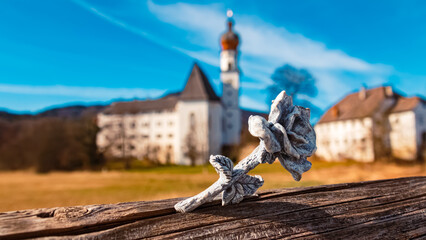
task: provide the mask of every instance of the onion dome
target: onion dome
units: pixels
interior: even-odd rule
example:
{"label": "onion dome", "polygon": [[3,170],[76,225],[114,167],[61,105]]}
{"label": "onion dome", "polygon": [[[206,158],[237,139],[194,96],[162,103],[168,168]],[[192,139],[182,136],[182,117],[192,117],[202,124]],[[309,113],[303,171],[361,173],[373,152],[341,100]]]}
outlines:
{"label": "onion dome", "polygon": [[222,35],[220,39],[222,48],[222,50],[237,50],[237,47],[239,43],[239,38],[237,34],[232,30],[233,23],[231,19],[229,19],[228,22],[228,31]]}

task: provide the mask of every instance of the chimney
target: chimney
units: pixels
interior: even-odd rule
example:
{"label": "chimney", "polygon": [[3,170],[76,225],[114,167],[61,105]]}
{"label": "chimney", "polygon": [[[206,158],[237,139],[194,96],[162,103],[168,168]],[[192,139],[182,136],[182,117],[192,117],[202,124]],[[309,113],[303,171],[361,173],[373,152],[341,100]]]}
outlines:
{"label": "chimney", "polygon": [[360,89],[359,93],[359,97],[361,100],[365,100],[367,96],[367,94],[366,90],[364,86],[363,85]]}
{"label": "chimney", "polygon": [[331,109],[331,112],[333,117],[336,118],[339,116],[339,110],[336,104],[335,107],[334,105]]}
{"label": "chimney", "polygon": [[393,95],[393,90],[391,86],[386,86],[385,89],[385,95],[388,97],[392,97]]}

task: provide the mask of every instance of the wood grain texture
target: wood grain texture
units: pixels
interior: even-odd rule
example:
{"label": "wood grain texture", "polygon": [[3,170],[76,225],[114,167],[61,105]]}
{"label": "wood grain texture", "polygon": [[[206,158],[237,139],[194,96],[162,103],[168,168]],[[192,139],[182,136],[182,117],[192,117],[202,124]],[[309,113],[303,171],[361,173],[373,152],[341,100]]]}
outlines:
{"label": "wood grain texture", "polygon": [[169,239],[178,238],[221,239],[225,238],[240,239],[264,238],[269,239],[283,238],[320,239],[426,239],[426,177],[405,178],[300,188],[285,189],[263,192],[257,197],[247,199],[236,205],[220,206],[220,201],[209,203],[190,213],[176,213],[173,207],[180,199],[171,199],[147,202],[137,202],[102,205],[95,205],[61,208],[37,209],[0,213],[0,239],[18,239],[33,238],[56,239]]}

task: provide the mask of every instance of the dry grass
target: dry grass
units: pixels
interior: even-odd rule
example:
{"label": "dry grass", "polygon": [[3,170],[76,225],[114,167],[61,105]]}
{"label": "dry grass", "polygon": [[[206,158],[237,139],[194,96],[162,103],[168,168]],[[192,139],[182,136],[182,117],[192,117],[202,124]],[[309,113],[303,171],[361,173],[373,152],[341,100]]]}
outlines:
{"label": "dry grass", "polygon": [[[58,172],[42,175],[31,172],[6,172],[0,173],[0,211],[6,211],[22,209],[89,204],[114,203],[128,201],[138,201],[189,196],[197,193],[212,184],[218,176],[210,166],[194,167],[171,166],[148,169],[130,172],[121,171],[105,172],[80,172],[66,173]],[[261,174],[265,181],[265,185],[260,190],[286,187],[307,186],[337,183],[412,176],[426,175],[426,168],[420,165],[412,166],[400,166],[393,164],[376,163],[372,164],[346,163],[334,163],[314,162],[312,170],[304,174],[303,179],[296,183],[278,162],[271,165],[265,164],[256,168],[251,174]]]}

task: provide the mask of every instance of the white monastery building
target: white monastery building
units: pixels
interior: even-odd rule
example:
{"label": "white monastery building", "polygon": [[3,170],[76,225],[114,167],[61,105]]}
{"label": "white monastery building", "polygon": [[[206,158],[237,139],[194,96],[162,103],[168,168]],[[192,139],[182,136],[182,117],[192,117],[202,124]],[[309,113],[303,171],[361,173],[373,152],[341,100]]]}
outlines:
{"label": "white monastery building", "polygon": [[237,48],[239,43],[238,35],[232,31],[232,19],[228,20],[228,31],[221,36],[220,68],[223,92],[220,99],[211,86],[208,79],[198,65],[194,64],[185,87],[181,92],[170,94],[156,100],[121,102],[114,102],[97,116],[98,125],[100,129],[97,138],[98,149],[116,157],[134,157],[140,159],[146,158],[160,162],[184,165],[197,164],[203,164],[207,162],[210,154],[220,154],[223,146],[239,145],[241,132],[241,111],[239,107],[239,81],[238,54]]}
{"label": "white monastery building", "polygon": [[335,105],[328,110],[320,119],[315,128],[317,135],[317,147],[316,156],[327,161],[337,161],[349,159],[364,162],[371,162],[376,160],[392,158],[402,160],[422,160],[426,157],[425,153],[426,147],[426,101],[419,97],[413,97],[407,98],[395,93],[390,86],[369,89],[361,88],[360,91],[348,95]]}

